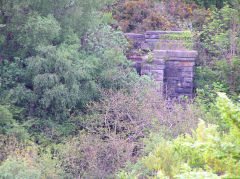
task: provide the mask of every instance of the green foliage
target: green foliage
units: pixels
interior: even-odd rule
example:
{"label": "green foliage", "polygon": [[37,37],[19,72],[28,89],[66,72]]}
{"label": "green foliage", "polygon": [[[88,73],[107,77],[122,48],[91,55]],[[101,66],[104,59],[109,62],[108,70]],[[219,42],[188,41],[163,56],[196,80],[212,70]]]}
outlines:
{"label": "green foliage", "polygon": [[200,121],[198,128],[194,131],[192,135],[187,134],[180,136],[173,140],[166,140],[162,138],[159,139],[159,143],[155,143],[153,151],[147,156],[142,158],[142,165],[153,173],[151,175],[144,173],[135,174],[142,171],[137,171],[123,172],[118,176],[134,176],[145,176],[145,177],[149,176],[167,178],[190,178],[196,175],[200,178],[235,178],[239,176],[239,155],[240,145],[239,141],[240,136],[239,123],[239,106],[232,103],[224,94],[220,93],[216,104],[220,111],[223,120],[227,121],[231,126],[231,130],[227,133],[220,133],[218,130],[218,126],[209,124],[208,126],[204,121]]}
{"label": "green foliage", "polygon": [[13,113],[12,115],[11,110],[15,115],[19,115],[20,110],[8,104],[4,104],[4,103],[5,102],[0,100],[0,135],[5,136],[12,136],[16,137],[20,142],[21,139],[21,141],[25,140],[29,138],[29,136],[23,125],[19,124],[14,118]]}
{"label": "green foliage", "polygon": [[239,131],[240,129],[240,109],[239,105],[234,104],[226,95],[227,94],[222,93],[218,93],[219,98],[217,100],[217,104],[216,104],[218,108],[219,108],[221,112],[221,116],[223,120],[229,123],[232,127],[236,127]]}
{"label": "green foliage", "polygon": [[115,30],[110,26],[105,24],[96,28],[88,31],[88,38],[86,39],[87,47],[86,45],[86,50],[89,54],[99,56],[97,57],[104,57],[104,52],[112,49],[117,50],[121,50],[126,49],[127,45],[127,42],[123,34],[120,30]]}
{"label": "green foliage", "polygon": [[[212,83],[213,84],[206,84],[196,89],[196,93],[197,95],[195,99],[196,101],[204,112],[205,114],[205,120],[206,122],[219,125],[219,129],[223,131],[227,131],[229,128],[225,121],[221,120],[220,115],[220,113],[216,105],[217,93],[220,92],[227,92],[229,91],[227,87],[227,85],[223,85],[219,82],[217,82],[213,80]],[[204,73],[203,71],[201,74],[201,75],[206,77]],[[206,74],[208,74],[207,68],[205,68]],[[202,82],[205,83],[203,78]],[[210,77],[209,82],[211,79]]]}
{"label": "green foliage", "polygon": [[93,135],[83,132],[81,134],[71,139],[62,145],[58,145],[58,157],[62,168],[65,172],[65,177],[70,178],[75,178],[79,177],[84,178],[114,178],[113,174],[118,168],[122,167],[125,162],[132,159],[132,153],[134,149],[134,144],[122,139],[117,136],[104,140],[102,140],[100,136],[92,134]]}
{"label": "green foliage", "polygon": [[[217,11],[217,10],[211,12],[211,17],[207,18],[204,26],[200,36],[201,43],[202,43],[206,53],[208,54],[207,56],[201,53],[200,58],[205,66],[208,66],[204,69],[201,68],[200,75],[207,75],[203,78],[209,78],[213,81],[209,81],[209,84],[206,80],[199,81],[199,83],[206,81],[205,84],[210,85],[215,81],[218,81],[226,87],[224,88],[228,88],[230,94],[235,98],[239,92],[239,84],[240,84],[238,58],[240,52],[239,49],[239,25],[240,21],[239,17],[239,5],[237,3],[231,6],[226,4],[223,8]],[[215,79],[211,78],[215,75]]]}
{"label": "green foliage", "polygon": [[40,171],[35,168],[36,167],[29,166],[24,162],[16,160],[17,159],[9,158],[0,166],[0,177],[4,179],[13,178],[21,178],[30,179],[34,178],[39,179],[41,178]]}
{"label": "green foliage", "polygon": [[10,89],[16,87],[18,83],[22,81],[24,74],[25,70],[23,68],[23,62],[18,58],[13,59],[15,60],[10,61],[6,60],[2,60],[0,63],[0,69],[1,73],[0,80],[0,88],[1,92],[4,90]]}
{"label": "green foliage", "polygon": [[152,53],[151,55],[149,52],[148,56],[147,63],[152,63],[153,59]]}
{"label": "green foliage", "polygon": [[14,121],[12,118],[12,114],[8,111],[6,107],[2,106],[0,106],[0,128],[1,134],[6,134],[7,131],[10,127]]}
{"label": "green foliage", "polygon": [[61,163],[58,159],[54,150],[54,145],[51,147],[44,147],[38,146],[34,144],[30,141],[18,141],[15,137],[6,137],[0,138],[0,144],[1,158],[0,174],[1,178],[30,178],[34,177],[39,178],[59,178],[60,176],[64,176],[64,173],[60,166]]}
{"label": "green foliage", "polygon": [[[232,2],[218,11],[202,10],[193,2],[185,3],[184,0],[162,1],[143,0],[126,2],[110,0],[57,0],[53,1],[43,0],[0,0],[0,154],[0,178],[115,178],[114,173],[127,165],[126,170],[119,173],[119,178],[144,178],[148,177],[169,178],[205,178],[232,177],[239,176],[239,106],[222,94],[215,105],[217,91],[228,92],[235,99],[240,90],[239,29],[239,6]],[[128,45],[123,33],[117,26],[121,26],[124,31],[132,31],[139,32],[152,29],[173,30],[187,29],[191,28],[190,18],[196,21],[192,25],[200,29],[206,16],[208,16],[200,36],[203,49],[211,58],[205,61],[201,59],[201,64],[207,64],[207,68],[199,67],[197,72],[198,96],[195,104],[171,105],[162,99],[156,91],[149,87],[151,80],[145,76],[140,77],[130,68],[130,64],[124,54]],[[190,44],[185,44],[187,49],[193,40],[189,30],[180,35],[173,34],[170,38],[174,40],[185,40]],[[195,1],[206,7],[213,5],[222,6],[222,1]],[[201,122],[197,130],[194,130],[199,117],[219,125],[218,127]],[[137,160],[139,156],[145,156],[134,165],[130,164]],[[150,139],[146,143],[147,137],[151,132]],[[142,151],[143,145],[142,138],[146,146]],[[112,17],[112,12],[119,25]],[[149,62],[153,61],[150,54]],[[223,119],[217,118],[221,115]]]}
{"label": "green foliage", "polygon": [[29,17],[21,30],[21,32],[18,38],[17,37],[17,41],[23,49],[28,55],[29,56],[35,55],[34,51],[37,46],[45,46],[53,43],[53,40],[59,35],[61,28],[59,24],[55,18],[51,15],[49,15],[46,17],[42,17],[38,15],[34,15],[30,17]]}
{"label": "green foliage", "polygon": [[74,122],[69,119],[71,114],[78,110],[84,111],[85,105],[92,100],[96,100],[99,96],[98,91],[99,88],[116,88],[125,87],[129,85],[128,83],[137,79],[136,75],[128,70],[129,65],[123,52],[127,44],[122,32],[119,30],[115,30],[106,24],[113,22],[110,13],[104,12],[105,7],[114,2],[110,0],[102,2],[95,0],[78,0],[73,2],[69,0],[58,1],[53,3],[45,0],[31,1],[13,1],[11,2],[3,0],[0,7],[1,19],[1,26],[0,30],[2,35],[0,59],[1,67],[1,92],[6,93],[10,89],[14,89],[14,97],[16,100],[10,105],[20,107],[24,107],[23,117],[21,117],[23,123],[28,120],[28,127],[32,133],[41,131],[45,134],[50,133],[48,136],[60,136],[69,134],[75,132]]}
{"label": "green foliage", "polygon": [[175,32],[177,33],[166,34],[162,37],[166,40],[183,40],[189,42],[191,42],[193,37],[192,38],[192,34],[191,31],[185,31],[180,33]]}
{"label": "green foliage", "polygon": [[175,176],[176,178],[177,179],[193,179],[191,178],[198,179],[218,179],[222,178],[217,175],[209,172],[188,172],[190,173],[186,173],[179,175]]}
{"label": "green foliage", "polygon": [[[165,35],[163,35],[163,39],[166,40],[173,40],[180,41],[177,43],[183,44],[183,46],[189,50],[192,50],[194,45],[193,42],[193,37],[191,31],[185,31],[181,33],[173,33]],[[185,42],[182,42],[183,41]]]}
{"label": "green foliage", "polygon": [[[87,74],[83,72],[84,65],[79,62],[81,61],[73,61],[78,58],[77,50],[69,49],[56,49],[56,47],[50,46],[38,48],[38,56],[29,58],[26,61],[27,68],[26,69],[26,76],[25,85],[19,85],[15,90],[18,98],[17,103],[21,106],[25,106],[26,110],[26,113],[35,118],[36,118],[34,125],[40,127],[39,129],[44,131],[47,126],[51,129],[55,124],[58,129],[57,124],[64,124],[63,126],[67,127],[66,123],[69,123],[65,120],[70,116],[70,112],[78,106],[81,107],[91,99],[93,99],[96,93],[96,84],[92,81],[91,76],[86,76]],[[74,131],[73,127],[72,131]]]}

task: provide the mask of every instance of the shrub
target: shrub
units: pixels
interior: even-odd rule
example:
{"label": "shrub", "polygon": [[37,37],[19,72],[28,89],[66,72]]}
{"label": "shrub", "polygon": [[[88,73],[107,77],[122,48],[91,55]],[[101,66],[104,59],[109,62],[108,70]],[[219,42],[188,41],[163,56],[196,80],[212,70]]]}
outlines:
{"label": "shrub", "polygon": [[64,144],[59,146],[59,158],[61,162],[61,165],[65,172],[65,177],[76,178],[106,178],[111,177],[116,170],[123,166],[126,161],[133,159],[134,144],[122,139],[117,136],[106,140],[102,140],[98,135],[94,135],[85,133],[81,133],[81,135],[75,137]]}
{"label": "shrub", "polygon": [[[239,47],[239,27],[240,22],[239,15],[239,2],[235,1],[231,6],[227,4],[219,10],[214,10],[210,11],[209,15],[206,19],[202,29],[200,32],[198,49],[200,49],[200,58],[202,65],[206,66],[205,69],[201,69],[201,75],[205,76],[206,80],[205,79],[205,84],[210,86],[214,80],[219,82],[224,85],[228,89],[227,93],[230,94],[234,98],[238,97],[239,91],[239,85],[240,81],[239,72],[239,58],[240,54]],[[200,79],[196,81],[201,85],[204,81]],[[213,76],[217,76],[213,79],[212,78]]]}
{"label": "shrub", "polygon": [[79,120],[79,129],[85,129],[86,133],[81,134],[68,142],[61,147],[62,151],[61,157],[65,171],[70,175],[75,177],[98,178],[107,177],[111,176],[128,162],[134,162],[136,158],[147,152],[142,150],[143,144],[142,139],[147,138],[151,132],[161,133],[164,136],[169,136],[174,137],[182,133],[189,132],[196,126],[197,117],[203,115],[197,111],[197,107],[191,104],[188,104],[184,107],[181,105],[172,106],[166,102],[152,86],[145,85],[141,83],[142,84],[135,84],[129,91],[125,90],[113,90],[107,91],[103,90],[101,93],[102,98],[97,102],[89,104],[88,112],[83,121],[82,116],[76,116],[74,120]]}
{"label": "shrub", "polygon": [[98,102],[93,102],[89,107],[89,116],[87,116],[87,121],[84,122],[84,127],[93,133],[99,134],[103,137],[111,138],[111,134],[119,135],[121,137],[130,141],[135,141],[142,137],[144,137],[149,130],[153,127],[153,123],[156,119],[157,111],[152,107],[154,100],[151,92],[155,92],[153,90],[146,92],[140,90],[144,88],[136,86],[132,88],[130,94],[125,90],[118,90],[120,91],[111,90],[108,92],[104,92],[101,94],[105,96]]}
{"label": "shrub", "polygon": [[40,179],[41,177],[41,172],[37,169],[34,167],[28,165],[24,162],[16,160],[17,159],[9,158],[0,166],[0,178],[6,179],[11,178],[17,178],[32,179],[32,178],[36,179]]}
{"label": "shrub", "polygon": [[102,91],[102,99],[98,102],[94,102],[89,105],[88,114],[85,120],[80,119],[82,122],[81,126],[90,132],[95,134],[99,134],[104,138],[109,138],[113,134],[118,135],[127,140],[132,141],[137,141],[141,138],[143,138],[148,135],[150,131],[157,131],[162,130],[166,135],[175,136],[185,132],[191,132],[191,128],[197,125],[197,119],[203,115],[196,105],[192,105],[191,101],[187,102],[185,106],[178,104],[174,105],[165,101],[159,93],[154,87],[140,83],[133,86],[130,91],[124,90],[114,91],[116,90]]}
{"label": "shrub", "polygon": [[1,135],[0,142],[0,151],[1,155],[0,162],[0,178],[58,178],[64,174],[59,164],[61,164],[54,155],[50,147],[44,147],[44,151],[42,147],[36,145],[29,141],[19,141],[15,138],[11,136],[9,137],[2,137]]}
{"label": "shrub", "polygon": [[119,24],[125,32],[142,32],[148,30],[178,30],[184,28],[190,28],[183,25],[185,20],[193,16],[195,12],[193,11],[199,7],[195,3],[191,2],[187,3],[182,0],[169,1],[163,0],[159,1],[143,0],[136,1],[127,1],[125,2],[119,1],[115,4],[115,8],[113,8],[113,17],[117,20]]}
{"label": "shrub", "polygon": [[118,21],[120,26],[122,27],[123,31],[128,32],[132,31],[137,32],[141,32],[143,31],[152,29],[153,30],[157,29],[168,30],[176,26],[174,25],[176,24],[172,24],[168,17],[166,12],[164,10],[160,10],[156,7],[155,7],[154,3],[145,0],[141,0],[139,1],[128,1],[124,3],[123,2],[119,2],[116,7],[118,7],[113,10],[113,17]]}
{"label": "shrub", "polygon": [[173,140],[159,139],[159,143],[155,143],[153,151],[147,156],[141,159],[141,164],[147,169],[151,171],[147,174],[140,171],[124,171],[119,174],[119,177],[124,176],[130,177],[135,176],[144,176],[142,177],[153,176],[163,178],[190,178],[196,175],[200,178],[208,177],[215,178],[234,178],[239,177],[240,173],[239,168],[240,160],[239,162],[240,142],[239,118],[240,113],[239,106],[234,104],[223,94],[219,94],[217,104],[223,119],[230,123],[231,127],[230,131],[227,133],[222,133],[218,131],[218,126],[210,124],[208,126],[202,119],[197,128],[192,135],[187,134],[180,136]]}

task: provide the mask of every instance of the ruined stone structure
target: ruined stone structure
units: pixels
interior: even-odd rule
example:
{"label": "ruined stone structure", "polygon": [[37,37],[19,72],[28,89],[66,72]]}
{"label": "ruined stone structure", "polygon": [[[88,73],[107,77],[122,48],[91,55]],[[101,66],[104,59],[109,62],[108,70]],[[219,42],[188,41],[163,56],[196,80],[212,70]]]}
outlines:
{"label": "ruined stone structure", "polygon": [[198,55],[197,51],[190,50],[192,45],[191,39],[186,33],[182,31],[169,31],[171,32],[163,31],[148,31],[143,34],[127,33],[126,36],[132,40],[134,48],[131,51],[128,57],[131,60],[135,62],[135,67],[140,75],[149,75],[155,80],[158,91],[162,93],[171,98],[178,97],[182,95],[192,97],[193,93],[194,69],[195,61]]}

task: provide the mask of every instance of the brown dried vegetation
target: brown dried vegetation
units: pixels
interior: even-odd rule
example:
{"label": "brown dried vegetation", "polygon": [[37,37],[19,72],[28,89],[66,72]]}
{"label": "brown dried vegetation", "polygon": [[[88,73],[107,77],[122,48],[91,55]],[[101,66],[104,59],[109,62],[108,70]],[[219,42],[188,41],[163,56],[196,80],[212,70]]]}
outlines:
{"label": "brown dried vegetation", "polygon": [[182,0],[171,1],[163,0],[155,2],[151,0],[137,0],[133,1],[119,1],[115,4],[115,8],[113,10],[113,17],[117,20],[119,25],[122,27],[123,31],[128,32],[143,32],[147,30],[179,30],[182,28],[182,24],[186,18],[190,18],[194,16],[194,11],[199,7],[195,3],[191,2],[192,3],[187,3]]}

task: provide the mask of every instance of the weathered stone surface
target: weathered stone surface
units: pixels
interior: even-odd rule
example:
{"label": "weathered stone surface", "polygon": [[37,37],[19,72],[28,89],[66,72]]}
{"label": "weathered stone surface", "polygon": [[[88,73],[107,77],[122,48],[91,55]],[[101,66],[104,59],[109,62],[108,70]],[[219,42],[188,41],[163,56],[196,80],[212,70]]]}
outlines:
{"label": "weathered stone surface", "polygon": [[151,64],[142,64],[142,69],[145,70],[164,70],[165,69],[165,65],[161,65]]}
{"label": "weathered stone surface", "polygon": [[144,43],[145,42],[145,38],[144,34],[140,34],[130,33],[125,33],[125,36],[129,38],[134,42],[133,46],[135,46],[133,47],[137,49],[141,48],[143,42]]}
{"label": "weathered stone surface", "polygon": [[162,56],[174,57],[187,58],[196,58],[198,54],[197,51],[189,51],[173,50],[154,50],[154,54],[161,57]]}
{"label": "weathered stone surface", "polygon": [[172,57],[168,58],[168,61],[190,61],[195,62],[196,58],[194,58],[188,57],[190,58],[182,57]]}
{"label": "weathered stone surface", "polygon": [[[193,86],[193,82],[185,82],[185,80],[182,84],[183,87],[188,87],[192,88]],[[192,80],[193,80],[193,79],[192,78]]]}
{"label": "weathered stone surface", "polygon": [[189,88],[176,88],[176,92],[179,93],[184,93],[188,94],[192,93],[192,88],[188,87]]}
{"label": "weathered stone surface", "polygon": [[165,64],[165,60],[161,58],[153,58],[151,62],[151,64],[164,65]]}
{"label": "weathered stone surface", "polygon": [[189,50],[187,49],[186,44],[183,40],[174,40],[166,39],[168,33],[169,34],[184,33],[181,31],[148,31],[144,34],[135,34],[131,33],[125,34],[129,37],[135,42],[134,47],[146,51],[150,50],[153,51],[147,55],[149,56],[142,56],[138,54],[132,54],[127,58],[135,62],[134,66],[141,75],[148,75],[155,80],[157,90],[162,93],[164,92],[167,96],[171,98],[176,97],[183,95],[191,97],[193,94],[193,89],[194,71],[195,61],[198,55],[197,51]]}
{"label": "weathered stone surface", "polygon": [[144,34],[130,33],[126,33],[124,34],[132,39],[132,40],[140,42],[141,41],[145,41],[145,35]]}
{"label": "weathered stone surface", "polygon": [[156,43],[160,41],[159,39],[146,39],[145,41],[148,43]]}
{"label": "weathered stone surface", "polygon": [[189,78],[193,78],[194,76],[194,72],[192,71],[188,71],[186,72],[182,72],[181,75],[183,77]]}
{"label": "weathered stone surface", "polygon": [[190,62],[176,61],[167,61],[166,64],[167,68],[168,66],[172,66],[179,67],[177,66],[182,67],[193,67],[195,64],[195,62]]}
{"label": "weathered stone surface", "polygon": [[165,71],[165,76],[170,77],[175,77],[179,76],[179,74],[180,72],[173,69],[174,68],[169,69],[171,68],[167,68]]}

